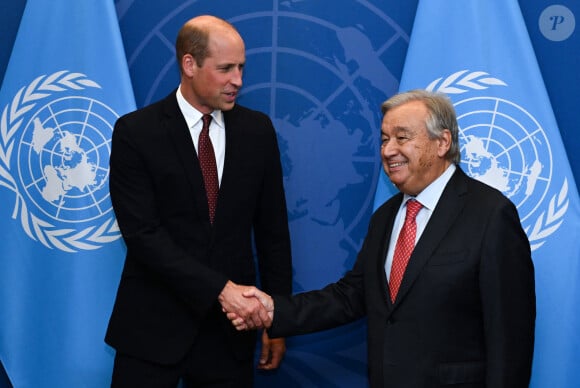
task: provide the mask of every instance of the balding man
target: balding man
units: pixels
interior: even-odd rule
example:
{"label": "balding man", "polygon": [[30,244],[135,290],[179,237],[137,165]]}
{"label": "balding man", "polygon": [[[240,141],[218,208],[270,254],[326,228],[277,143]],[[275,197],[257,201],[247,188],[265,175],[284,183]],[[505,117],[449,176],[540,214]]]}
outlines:
{"label": "balding man", "polygon": [[[110,174],[110,191],[114,209],[127,249],[127,255],[105,342],[116,349],[112,387],[175,387],[181,379],[187,387],[251,387],[253,383],[253,357],[257,334],[238,332],[231,327],[223,312],[240,314],[254,329],[269,326],[272,320],[258,300],[244,298],[241,294],[245,287],[256,283],[253,245],[257,252],[261,285],[268,293],[291,293],[291,259],[287,214],[276,134],[271,121],[266,115],[237,105],[236,98],[241,87],[245,56],[244,42],[234,27],[222,19],[206,15],[191,19],[180,29],[176,43],[176,53],[181,75],[180,86],[163,100],[121,117],[115,125],[112,143]],[[284,339],[271,340],[263,331],[260,369],[272,369],[278,366],[285,351]]]}

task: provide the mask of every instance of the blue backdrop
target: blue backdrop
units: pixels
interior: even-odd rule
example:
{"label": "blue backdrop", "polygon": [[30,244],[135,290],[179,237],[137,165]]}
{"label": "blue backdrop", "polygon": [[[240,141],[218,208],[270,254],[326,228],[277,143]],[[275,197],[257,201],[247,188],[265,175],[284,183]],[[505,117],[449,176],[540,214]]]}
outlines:
{"label": "blue backdrop", "polygon": [[[265,1],[203,0],[116,0],[115,4],[137,106],[141,107],[163,97],[178,85],[178,73],[173,50],[176,33],[183,22],[195,15],[209,13],[225,18],[237,27],[246,41],[247,64],[240,103],[268,113],[276,126],[282,153],[294,260],[294,288],[296,292],[319,288],[339,278],[353,263],[366,231],[380,174],[379,145],[380,103],[398,90],[418,1],[352,0],[277,0]],[[574,0],[558,0],[569,12],[564,21],[542,13],[554,3],[546,0],[521,0],[520,5],[576,181],[580,182],[580,140],[577,107],[580,102],[580,73],[575,69],[580,60],[580,35],[571,20],[580,13],[580,4]],[[281,369],[277,372],[258,375],[257,386],[294,387],[298,386],[345,387],[366,387],[365,321],[361,321],[344,327],[316,334],[288,339],[288,352]],[[4,4],[0,19],[0,75],[4,74],[25,2],[21,0],[13,0]],[[447,53],[441,52],[431,57],[431,61],[439,61]],[[31,53],[29,61],[44,61]]]}

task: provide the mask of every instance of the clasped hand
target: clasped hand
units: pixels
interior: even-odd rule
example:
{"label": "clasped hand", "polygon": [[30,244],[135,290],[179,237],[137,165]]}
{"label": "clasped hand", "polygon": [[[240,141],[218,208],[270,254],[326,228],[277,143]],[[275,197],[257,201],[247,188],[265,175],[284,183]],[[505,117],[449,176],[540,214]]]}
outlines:
{"label": "clasped hand", "polygon": [[243,330],[269,328],[272,323],[274,311],[274,306],[273,299],[267,294],[252,286],[248,286],[238,285],[230,281],[228,281],[218,298],[224,312],[233,325],[238,331]]}

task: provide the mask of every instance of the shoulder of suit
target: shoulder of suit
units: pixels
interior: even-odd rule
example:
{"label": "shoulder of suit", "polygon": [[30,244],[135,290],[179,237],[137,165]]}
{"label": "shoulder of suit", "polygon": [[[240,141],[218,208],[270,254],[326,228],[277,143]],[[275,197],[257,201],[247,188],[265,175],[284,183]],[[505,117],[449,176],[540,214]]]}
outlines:
{"label": "shoulder of suit", "polygon": [[403,193],[399,192],[391,197],[375,210],[372,217],[380,216],[385,214],[394,210],[398,211],[404,196]]}
{"label": "shoulder of suit", "polygon": [[223,111],[224,115],[230,115],[230,114],[234,115],[238,114],[240,115],[244,115],[259,116],[267,118],[268,116],[263,112],[249,108],[245,106],[236,103],[233,108],[229,111]]}
{"label": "shoulder of suit", "polygon": [[[171,94],[163,99],[162,99],[130,112],[129,112],[120,117],[126,119],[135,119],[135,118],[157,114],[162,111],[165,111],[173,106],[178,109],[177,101],[174,94],[173,96]],[[173,101],[170,99],[173,97]]]}
{"label": "shoulder of suit", "polygon": [[488,184],[478,180],[466,174],[461,170],[458,169],[463,176],[466,182],[467,190],[468,193],[477,198],[482,203],[486,200],[492,203],[496,203],[504,201],[509,201],[509,198],[503,193],[499,190]]}

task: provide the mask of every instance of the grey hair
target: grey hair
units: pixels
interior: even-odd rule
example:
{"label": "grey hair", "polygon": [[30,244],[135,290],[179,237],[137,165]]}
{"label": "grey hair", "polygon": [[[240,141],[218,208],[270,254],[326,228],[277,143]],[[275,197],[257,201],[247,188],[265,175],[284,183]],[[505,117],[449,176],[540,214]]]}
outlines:
{"label": "grey hair", "polygon": [[446,94],[419,89],[415,89],[397,94],[385,101],[381,106],[381,110],[384,116],[388,110],[411,101],[420,101],[424,103],[429,113],[425,123],[429,138],[434,139],[440,138],[441,134],[444,129],[448,129],[451,134],[451,145],[446,155],[446,159],[456,164],[460,164],[460,152],[458,140],[458,125],[455,110],[451,101]]}

